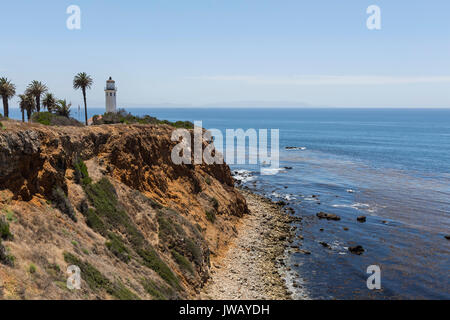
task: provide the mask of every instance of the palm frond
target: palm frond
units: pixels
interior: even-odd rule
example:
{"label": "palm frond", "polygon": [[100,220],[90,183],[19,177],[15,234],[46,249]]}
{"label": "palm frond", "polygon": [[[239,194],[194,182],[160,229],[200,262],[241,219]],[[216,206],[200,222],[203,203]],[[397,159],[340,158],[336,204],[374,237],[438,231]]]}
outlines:
{"label": "palm frond", "polygon": [[93,84],[93,80],[91,76],[84,72],[80,72],[82,73],[79,73],[74,77],[73,84],[74,89],[89,89],[91,88]]}

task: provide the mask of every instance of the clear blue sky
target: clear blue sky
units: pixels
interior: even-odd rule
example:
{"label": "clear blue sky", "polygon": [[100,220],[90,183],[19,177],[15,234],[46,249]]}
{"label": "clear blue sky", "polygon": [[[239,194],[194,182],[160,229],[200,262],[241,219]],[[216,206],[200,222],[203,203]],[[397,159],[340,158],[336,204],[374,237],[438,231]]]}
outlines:
{"label": "clear blue sky", "polygon": [[[88,95],[91,106],[104,106],[104,81],[111,75],[119,86],[118,103],[122,108],[167,103],[201,105],[305,104],[314,106],[371,107],[450,107],[450,1],[446,0],[314,0],[137,0],[129,1],[79,0],[27,1],[2,1],[0,25],[0,75],[10,77],[21,92],[30,81],[35,79],[44,81],[57,96],[71,101],[74,105],[81,104],[81,94],[72,90],[72,79],[76,72],[85,71],[94,77],[95,85]],[[366,8],[374,3],[381,8],[382,30],[372,32],[366,28]],[[66,28],[66,8],[73,3],[80,6],[82,12],[81,30],[71,31]]]}

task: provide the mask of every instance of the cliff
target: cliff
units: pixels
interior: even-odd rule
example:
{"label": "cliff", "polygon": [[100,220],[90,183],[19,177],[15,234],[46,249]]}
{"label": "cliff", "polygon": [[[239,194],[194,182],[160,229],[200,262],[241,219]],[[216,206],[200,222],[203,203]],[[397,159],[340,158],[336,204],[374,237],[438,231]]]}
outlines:
{"label": "cliff", "polygon": [[[0,298],[35,299],[176,299],[193,297],[209,277],[210,260],[227,245],[236,232],[235,226],[248,210],[245,200],[235,188],[228,165],[174,165],[170,157],[174,143],[170,139],[173,128],[165,125],[107,125],[78,128],[72,127],[50,127],[6,121],[0,135],[0,230],[2,239],[0,245]],[[66,288],[67,268],[71,265],[79,266],[81,273],[81,290],[70,290]]]}

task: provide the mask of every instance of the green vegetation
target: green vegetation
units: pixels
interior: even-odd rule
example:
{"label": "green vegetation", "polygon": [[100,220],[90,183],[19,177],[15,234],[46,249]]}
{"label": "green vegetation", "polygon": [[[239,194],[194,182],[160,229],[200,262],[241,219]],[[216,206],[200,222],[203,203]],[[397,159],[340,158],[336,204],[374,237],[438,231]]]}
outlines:
{"label": "green vegetation", "polygon": [[113,233],[109,233],[109,236],[108,234],[110,240],[106,242],[106,245],[109,250],[117,257],[122,261],[127,263],[130,261],[130,257],[129,250],[123,242],[123,241],[120,237]]}
{"label": "green vegetation", "polygon": [[96,213],[96,211],[92,209],[87,209],[89,210],[85,213],[86,221],[87,225],[95,231],[103,235],[106,233],[106,228],[104,223],[103,222]]}
{"label": "green vegetation", "polygon": [[51,125],[51,121],[53,116],[54,115],[49,112],[41,112],[37,113],[34,113],[32,117],[32,121],[35,122],[45,125]]}
{"label": "green vegetation", "polygon": [[207,220],[211,222],[212,223],[214,223],[216,220],[216,216],[215,212],[208,210],[205,211],[205,212]]}
{"label": "green vegetation", "polygon": [[74,167],[74,174],[75,182],[79,184],[81,183],[84,185],[91,184],[92,180],[89,176],[88,170],[86,164],[81,160],[75,160],[73,165]]}
{"label": "green vegetation", "polygon": [[141,283],[144,288],[146,291],[148,293],[157,300],[162,300],[175,299],[176,297],[175,293],[172,288],[168,287],[161,286],[157,284],[153,281],[149,279],[142,279]]}
{"label": "green vegetation", "polygon": [[8,249],[3,246],[1,238],[0,239],[0,263],[12,267],[14,266],[15,258],[13,255],[9,254]]}
{"label": "green vegetation", "polygon": [[159,233],[160,240],[161,238],[165,243],[169,242],[171,236],[175,234],[175,230],[173,224],[171,224],[168,220],[164,218],[162,214],[159,211],[158,215]]}
{"label": "green vegetation", "polygon": [[141,283],[144,288],[148,294],[149,293],[152,296],[157,300],[167,300],[166,296],[162,293],[160,288],[152,281],[147,279],[143,279]]}
{"label": "green vegetation", "polygon": [[120,300],[135,300],[140,298],[128,289],[120,282],[115,284],[113,283],[99,271],[89,263],[81,260],[72,254],[65,251],[64,256],[65,261],[69,264],[78,266],[80,269],[84,279],[91,289],[96,291],[100,290],[104,290],[112,296]]}
{"label": "green vegetation", "polygon": [[51,93],[46,93],[46,94],[43,99],[42,103],[43,107],[47,109],[50,112],[56,111],[58,102],[55,96]]}
{"label": "green vegetation", "polygon": [[107,238],[109,229],[117,229],[127,236],[128,241],[132,244],[133,248],[142,248],[144,244],[145,240],[143,236],[136,227],[125,211],[120,206],[118,202],[117,195],[113,186],[106,177],[101,179],[101,180],[94,184],[85,185],[84,188],[89,200],[95,209],[94,213],[90,212],[90,218],[88,218],[88,224],[90,219],[90,223],[94,225],[97,231]]}
{"label": "green vegetation", "polygon": [[64,259],[67,263],[71,265],[75,265],[79,267],[83,276],[83,278],[89,286],[92,290],[108,289],[111,284],[109,280],[104,276],[94,267],[87,262],[82,261],[72,254],[65,251],[64,255]]}
{"label": "green vegetation", "polygon": [[205,180],[206,184],[211,185],[212,182],[211,181],[210,177],[206,177]]}
{"label": "green vegetation", "polygon": [[213,207],[217,212],[219,205],[219,204],[218,200],[214,197],[212,198],[211,199],[211,203]]}
{"label": "green vegetation", "polygon": [[120,282],[115,284],[114,284],[112,288],[110,289],[109,293],[113,296],[119,300],[140,300],[139,296],[138,296],[127,288],[121,283]]}
{"label": "green vegetation", "polygon": [[148,249],[138,250],[138,254],[143,260],[144,265],[155,271],[158,275],[170,285],[176,288],[180,288],[179,281],[177,277],[176,277],[171,270],[161,259],[157,253],[152,247]]}
{"label": "green vegetation", "polygon": [[28,269],[29,273],[33,274],[36,273],[37,269],[35,265],[31,263],[32,264],[30,264]]}
{"label": "green vegetation", "polygon": [[5,211],[7,221],[12,222],[16,222],[17,220],[17,218],[15,216],[14,211],[9,208],[5,208],[7,209],[4,209],[4,213]]}
{"label": "green vegetation", "polygon": [[176,251],[174,250],[171,251],[173,257],[176,262],[183,270],[187,271],[192,274],[194,274],[194,270],[191,263],[190,263],[188,259],[187,259]]}
{"label": "green vegetation", "polygon": [[11,232],[10,231],[9,223],[3,218],[5,217],[0,217],[0,238],[6,241],[14,239],[13,238],[13,236]]}
{"label": "green vegetation", "polygon": [[[202,229],[197,223],[197,226],[193,226],[176,212],[169,209],[165,209],[158,212],[159,236],[160,240],[169,248],[176,248],[177,253],[181,255],[184,258],[194,262],[198,265],[201,265],[203,258],[202,250],[201,249],[194,239],[188,236],[181,225],[182,224],[188,227],[198,238],[202,238],[198,228]],[[177,262],[180,266],[184,265],[180,258]],[[173,256],[176,260],[179,257]]]}
{"label": "green vegetation", "polygon": [[[63,113],[59,114],[58,113],[44,112],[37,112],[32,114],[31,118],[32,122],[39,123],[48,126],[75,126],[80,127],[84,125],[73,118],[69,117],[67,109],[64,109]],[[67,106],[64,107],[67,108]]]}
{"label": "green vegetation", "polygon": [[125,262],[130,261],[130,251],[122,239],[109,230],[117,230],[124,234],[134,250],[143,260],[143,264],[157,272],[169,285],[179,288],[179,281],[168,266],[163,262],[156,252],[146,241],[144,237],[124,210],[120,206],[114,187],[107,178],[102,178],[98,183],[84,185],[84,189],[90,202],[96,210],[90,209],[86,215],[87,222],[90,227],[109,239],[106,245],[118,258]]}
{"label": "green vegetation", "polygon": [[71,242],[74,247],[78,247],[79,245],[77,241],[73,240]]}
{"label": "green vegetation", "polygon": [[59,187],[55,187],[52,192],[53,201],[56,208],[67,215],[71,219],[75,222],[77,222],[77,219],[75,215],[75,212],[71,204],[63,190]]}
{"label": "green vegetation", "polygon": [[53,263],[45,266],[45,271],[53,277],[58,279],[61,274],[61,269],[59,265],[55,263]]}
{"label": "green vegetation", "polygon": [[201,248],[191,239],[187,238],[185,241],[187,250],[191,255],[193,257],[193,261],[197,264],[199,265],[202,263],[203,257]]}
{"label": "green vegetation", "polygon": [[127,112],[123,109],[119,109],[116,113],[104,113],[101,117],[97,115],[93,117],[93,122],[95,125],[108,124],[115,124],[119,123],[128,124],[165,124],[177,128],[193,129],[194,127],[193,123],[188,121],[183,121],[171,122],[167,120],[160,120],[155,117],[150,116],[146,115],[142,117],[132,115],[132,114]]}

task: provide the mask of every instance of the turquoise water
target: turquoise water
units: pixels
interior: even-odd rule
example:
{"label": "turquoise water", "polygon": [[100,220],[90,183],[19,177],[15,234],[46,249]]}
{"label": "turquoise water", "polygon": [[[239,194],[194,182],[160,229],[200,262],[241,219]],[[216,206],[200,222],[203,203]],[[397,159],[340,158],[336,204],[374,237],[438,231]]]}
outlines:
{"label": "turquoise water", "polygon": [[[134,114],[148,114],[167,120],[202,120],[204,128],[231,129],[280,129],[280,167],[293,167],[272,176],[261,176],[257,166],[233,165],[232,170],[247,169],[244,185],[257,192],[277,200],[283,199],[304,219],[298,226],[298,232],[305,238],[294,243],[312,254],[291,253],[289,262],[294,276],[299,275],[302,288],[311,298],[362,299],[410,299],[425,298],[450,299],[450,242],[443,237],[450,232],[450,110],[400,109],[154,109],[128,109]],[[366,286],[366,270],[369,265],[380,265],[382,291],[369,291]],[[318,220],[315,216],[319,210],[339,214],[342,219],[337,222]],[[360,256],[350,254],[347,249],[351,245],[362,245],[366,251]],[[356,216],[367,215],[367,223],[356,222]],[[286,146],[304,147],[304,150],[285,150]],[[327,242],[332,249],[324,248],[319,242]],[[89,114],[102,113],[101,109],[93,109]],[[13,117],[19,118],[17,111],[13,111]]]}

